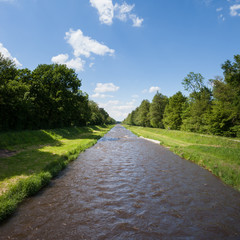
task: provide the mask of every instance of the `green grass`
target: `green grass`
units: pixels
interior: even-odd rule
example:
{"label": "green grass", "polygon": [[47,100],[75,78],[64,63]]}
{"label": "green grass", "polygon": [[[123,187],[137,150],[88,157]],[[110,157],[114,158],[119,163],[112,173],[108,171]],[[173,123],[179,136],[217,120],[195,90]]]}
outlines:
{"label": "green grass", "polygon": [[1,221],[14,212],[18,204],[23,201],[23,199],[36,193],[64,168],[66,167],[69,162],[77,158],[79,153],[83,151],[96,143],[99,138],[101,137],[113,127],[111,126],[94,126],[90,127],[75,127],[50,130],[25,131],[0,133],[0,149],[15,151],[15,155],[10,157],[0,158],[0,221]]}
{"label": "green grass", "polygon": [[129,126],[123,125],[137,135],[156,140],[160,141],[162,145],[170,148],[170,150],[177,154],[181,157],[194,162],[199,165],[205,168],[221,179],[222,181],[240,191],[240,140],[237,139],[215,136],[179,131],[151,128],[146,128],[133,126]]}

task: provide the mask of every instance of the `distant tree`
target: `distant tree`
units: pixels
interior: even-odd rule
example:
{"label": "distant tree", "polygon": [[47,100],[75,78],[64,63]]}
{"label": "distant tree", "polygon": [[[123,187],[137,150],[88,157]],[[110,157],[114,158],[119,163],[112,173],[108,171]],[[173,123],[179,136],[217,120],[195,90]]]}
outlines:
{"label": "distant tree", "polygon": [[124,124],[133,125],[138,125],[137,119],[139,110],[139,107],[138,107],[129,114],[128,114],[127,118],[123,121]]}
{"label": "distant tree", "polygon": [[182,84],[186,90],[190,91],[189,99],[188,100],[188,104],[185,104],[185,108],[182,115],[183,123],[180,129],[187,131],[200,132],[204,133],[208,132],[208,120],[211,113],[212,97],[212,93],[210,89],[206,87],[203,81],[204,79],[200,73],[196,74],[192,72],[183,80]]}
{"label": "distant tree", "polygon": [[203,76],[199,73],[190,72],[184,79],[182,82],[182,86],[183,85],[185,90],[190,92],[192,93],[202,91],[200,90],[205,87],[204,86],[203,80],[204,80]]}
{"label": "distant tree", "polygon": [[211,116],[212,95],[211,91],[208,88],[204,87],[206,88],[202,88],[200,92],[190,94],[189,102],[186,109],[183,112],[182,119],[183,117],[183,123],[181,127],[182,130],[195,132],[206,133],[208,132],[208,121],[210,114]]}
{"label": "distant tree", "polygon": [[150,103],[148,100],[144,100],[140,103],[142,104],[139,106],[137,118],[136,117],[137,125],[138,125],[146,127],[149,127],[150,125],[149,113]]}
{"label": "distant tree", "polygon": [[224,79],[218,77],[212,80],[211,80],[213,87],[213,95],[214,97],[212,114],[210,117],[210,129],[211,133],[219,135],[232,136],[236,136],[240,137],[240,55],[234,55],[234,63],[228,60],[221,66],[224,71]]}
{"label": "distant tree", "polygon": [[164,128],[163,120],[163,116],[164,114],[165,108],[168,102],[168,97],[161,94],[162,93],[157,92],[154,97],[150,106],[150,113],[149,111],[150,118],[150,122],[152,127],[159,128]]}
{"label": "distant tree", "polygon": [[173,130],[180,130],[182,123],[182,114],[184,105],[187,99],[187,98],[183,96],[181,92],[179,91],[171,97],[169,98],[169,102],[166,107],[164,113],[163,121],[165,128],[169,128]]}

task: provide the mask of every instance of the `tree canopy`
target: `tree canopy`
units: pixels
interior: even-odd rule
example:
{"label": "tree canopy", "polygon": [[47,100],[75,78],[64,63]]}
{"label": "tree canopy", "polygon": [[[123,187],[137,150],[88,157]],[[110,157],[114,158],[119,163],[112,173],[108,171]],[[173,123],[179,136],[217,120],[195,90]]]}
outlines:
{"label": "tree canopy", "polygon": [[[42,64],[32,71],[28,69],[17,69],[12,60],[5,58],[0,52],[0,130],[19,129],[28,129],[51,128],[71,126],[82,126],[90,124],[106,124],[115,122],[104,109],[97,107],[99,106],[88,99],[88,95],[80,90],[81,82],[74,70],[66,67],[66,65],[52,64]],[[92,117],[94,114],[98,116],[97,118]],[[94,103],[94,109],[92,106]]]}
{"label": "tree canopy", "polygon": [[[211,87],[207,87],[204,81],[204,77],[199,73],[190,72],[183,80],[182,84],[185,90],[189,92],[189,96],[187,97],[183,96],[181,92],[178,92],[168,99],[167,97],[157,92],[150,104],[149,114],[144,116],[140,114],[139,107],[132,111],[124,121],[124,123],[128,124],[145,126],[143,118],[147,116],[151,127],[163,128],[196,132],[234,137],[235,136],[240,137],[240,55],[234,55],[234,61],[227,60],[222,66],[224,78],[218,77],[209,81]],[[142,122],[138,120],[142,118]]]}

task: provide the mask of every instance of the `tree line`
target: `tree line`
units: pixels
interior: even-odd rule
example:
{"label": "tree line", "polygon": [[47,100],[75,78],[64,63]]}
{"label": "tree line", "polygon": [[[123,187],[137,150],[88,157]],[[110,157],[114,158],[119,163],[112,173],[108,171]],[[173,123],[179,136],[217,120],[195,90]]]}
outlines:
{"label": "tree line", "polygon": [[44,64],[38,65],[32,72],[28,69],[17,69],[13,61],[5,57],[0,53],[0,131],[16,129],[28,129],[55,128],[73,126],[99,125],[116,123],[104,109],[99,107],[94,101],[89,100],[88,95],[80,90],[81,82],[78,78],[74,70],[66,67],[66,65],[50,64]]}
{"label": "tree line", "polygon": [[158,92],[155,95],[151,103],[147,100],[143,100],[140,106],[130,113],[124,121],[125,124],[148,127],[171,129],[218,135],[230,137],[240,137],[240,55],[235,55],[233,62],[227,60],[221,67],[223,71],[223,77],[216,77],[208,81],[208,84],[205,83],[202,74],[190,72],[182,82],[184,89],[189,92],[189,96],[187,97],[183,95],[180,91],[169,98]]}

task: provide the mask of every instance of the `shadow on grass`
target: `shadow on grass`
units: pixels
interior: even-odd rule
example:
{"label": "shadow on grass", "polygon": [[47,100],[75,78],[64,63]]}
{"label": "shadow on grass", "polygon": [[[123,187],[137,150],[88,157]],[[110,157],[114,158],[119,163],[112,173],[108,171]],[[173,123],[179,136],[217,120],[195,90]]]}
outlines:
{"label": "shadow on grass", "polygon": [[58,138],[73,139],[84,138],[84,135],[87,134],[94,134],[94,131],[102,131],[108,129],[108,127],[106,126],[100,126],[102,127],[96,126],[90,126],[86,127],[72,127],[59,129],[55,129],[47,130],[46,133],[51,134],[49,135],[53,136],[58,139]]}
{"label": "shadow on grass", "polygon": [[[21,176],[29,176],[33,174],[41,172],[46,166],[52,162],[62,159],[66,158],[66,156],[54,154],[49,152],[45,152],[40,150],[44,146],[57,147],[62,148],[65,144],[63,139],[68,140],[86,139],[91,140],[95,140],[94,143],[103,136],[94,130],[102,132],[102,131],[107,129],[106,125],[101,127],[95,126],[88,127],[73,127],[61,129],[47,130],[16,132],[15,137],[10,133],[5,144],[1,143],[1,141],[3,138],[3,134],[0,135],[0,145],[1,147],[5,145],[9,149],[20,150],[20,152],[13,156],[0,158],[0,181],[14,177]],[[77,152],[71,152],[75,150],[66,148],[66,154],[68,158],[71,155],[75,155]],[[78,153],[82,151],[81,146],[79,146],[77,150]],[[22,138],[22,142],[20,139],[21,135],[25,135]],[[15,139],[8,139],[12,137]]]}
{"label": "shadow on grass", "polygon": [[76,127],[60,129],[50,130],[28,131],[11,133],[0,134],[0,146],[15,150],[21,150],[16,155],[6,158],[0,158],[0,187],[6,188],[0,190],[0,222],[12,214],[23,199],[36,193],[63,169],[65,168],[70,161],[74,160],[78,157],[79,153],[90,147],[110,129],[106,126],[101,127],[93,126],[89,127],[78,128]]}

